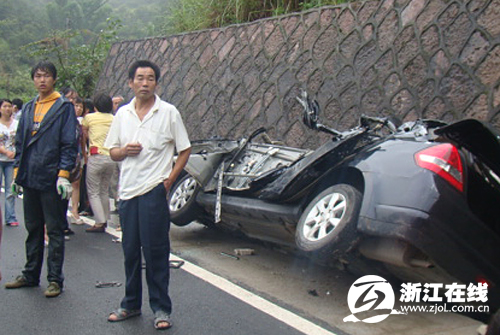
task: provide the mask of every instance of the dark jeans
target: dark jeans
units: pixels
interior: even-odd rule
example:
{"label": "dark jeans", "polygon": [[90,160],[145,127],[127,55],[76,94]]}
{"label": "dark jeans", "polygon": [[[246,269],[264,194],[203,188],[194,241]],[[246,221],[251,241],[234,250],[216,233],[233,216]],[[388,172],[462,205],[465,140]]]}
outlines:
{"label": "dark jeans", "polygon": [[146,277],[149,294],[150,307],[155,312],[160,310],[170,314],[172,310],[172,304],[168,293],[169,281],[169,260],[170,248],[169,233],[170,225],[169,210],[166,197],[166,193],[163,183],[159,185],[149,192],[143,195],[127,200],[120,201],[119,214],[122,231],[122,244],[125,260],[125,271],[126,277],[125,296],[121,303],[121,307],[127,309],[140,309],[142,302],[142,271],[141,246],[146,264]]}
{"label": "dark jeans", "polygon": [[5,183],[4,187],[5,193],[5,223],[10,224],[17,221],[15,211],[15,202],[16,196],[12,192],[11,187],[13,176],[13,169],[14,163],[10,162],[0,161],[0,185],[1,187],[3,176],[5,179]]}
{"label": "dark jeans", "polygon": [[64,279],[62,271],[64,259],[64,231],[66,213],[64,210],[67,206],[67,201],[61,199],[56,190],[54,184],[54,189],[47,191],[41,191],[24,187],[23,203],[24,209],[25,224],[28,234],[25,244],[26,248],[26,256],[27,260],[23,274],[27,281],[35,286],[39,283],[43,260],[44,248],[44,225],[46,227],[49,238],[47,265],[48,271],[47,280],[50,282],[56,282],[62,287]]}

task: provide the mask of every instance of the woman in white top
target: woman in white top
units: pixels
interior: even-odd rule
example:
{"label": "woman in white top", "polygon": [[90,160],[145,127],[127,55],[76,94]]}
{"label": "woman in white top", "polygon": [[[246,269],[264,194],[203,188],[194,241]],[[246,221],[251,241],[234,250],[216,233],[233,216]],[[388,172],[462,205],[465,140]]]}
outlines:
{"label": "woman in white top", "polygon": [[12,192],[11,187],[13,175],[15,151],[14,142],[16,131],[17,131],[18,121],[12,118],[12,114],[13,110],[11,101],[7,99],[1,99],[0,102],[0,187],[2,182],[2,176],[5,176],[5,183],[4,187],[5,191],[5,221],[7,226],[19,226],[15,213],[15,196]]}

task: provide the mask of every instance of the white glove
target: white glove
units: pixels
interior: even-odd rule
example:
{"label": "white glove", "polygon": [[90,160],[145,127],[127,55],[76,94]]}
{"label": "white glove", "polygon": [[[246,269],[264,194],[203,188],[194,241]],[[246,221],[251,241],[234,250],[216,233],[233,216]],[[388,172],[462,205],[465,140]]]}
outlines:
{"label": "white glove", "polygon": [[58,194],[60,195],[63,200],[68,200],[71,198],[72,192],[72,188],[71,184],[67,178],[62,177],[58,177],[56,186]]}
{"label": "white glove", "polygon": [[18,185],[14,180],[11,185],[11,189],[13,194],[15,195],[19,195],[23,193],[23,189],[22,186]]}

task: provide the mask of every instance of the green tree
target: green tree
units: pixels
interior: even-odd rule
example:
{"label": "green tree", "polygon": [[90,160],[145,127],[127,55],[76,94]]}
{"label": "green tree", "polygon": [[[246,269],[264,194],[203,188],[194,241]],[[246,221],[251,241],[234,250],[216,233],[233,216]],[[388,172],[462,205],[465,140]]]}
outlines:
{"label": "green tree", "polygon": [[[27,45],[24,49],[33,57],[40,59],[49,59],[53,60],[58,69],[58,87],[70,86],[76,89],[81,96],[90,96],[92,95],[103,65],[111,45],[116,39],[116,33],[120,25],[118,20],[107,19],[107,27],[97,33],[87,30],[56,30],[51,33],[49,37]],[[74,45],[73,40],[83,38],[87,43]]]}
{"label": "green tree", "polygon": [[[46,18],[43,4],[39,5],[36,0],[29,3],[25,0],[2,0],[2,4],[0,14],[0,98],[14,98],[19,97],[25,100],[31,96],[34,91],[32,82],[29,76],[30,58],[24,53],[20,52],[19,48],[23,45],[40,38],[46,33]],[[33,8],[33,10],[26,10],[26,8]]]}
{"label": "green tree", "polygon": [[[20,47],[35,40],[43,37],[47,31],[47,17],[43,6],[38,7],[32,6],[25,0],[2,0],[2,4],[0,12],[0,37],[7,42],[7,48],[0,49],[0,62],[9,60],[12,61],[12,55],[8,52],[18,53]],[[33,10],[26,10],[26,8],[33,8]]]}
{"label": "green tree", "polygon": [[119,18],[123,24],[123,28],[117,33],[121,39],[137,39],[152,36],[157,36],[162,34],[162,29],[161,29],[164,19],[165,8],[161,4],[152,2],[154,3],[142,3],[141,6],[130,6],[130,4],[125,3],[113,8],[113,17]]}
{"label": "green tree", "polygon": [[0,70],[0,97],[4,97],[9,99],[20,98],[24,101],[27,101],[33,97],[36,92],[31,79],[30,74],[30,70],[29,66],[23,65],[17,67],[9,72],[3,71],[5,70]]}
{"label": "green tree", "polygon": [[231,24],[248,22],[263,18],[290,13],[321,6],[339,4],[350,0],[306,0],[302,1],[296,0],[210,0],[209,2],[205,0],[173,0],[168,2],[168,6],[165,10],[165,17],[161,26],[163,34],[171,34],[210,28],[222,27]]}
{"label": "green tree", "polygon": [[57,1],[47,3],[46,9],[49,20],[50,28],[55,30],[76,29],[86,29],[94,31],[98,31],[100,28],[99,26],[103,24],[110,15],[113,9],[107,4],[107,0],[74,0],[70,1],[66,0],[55,0]]}

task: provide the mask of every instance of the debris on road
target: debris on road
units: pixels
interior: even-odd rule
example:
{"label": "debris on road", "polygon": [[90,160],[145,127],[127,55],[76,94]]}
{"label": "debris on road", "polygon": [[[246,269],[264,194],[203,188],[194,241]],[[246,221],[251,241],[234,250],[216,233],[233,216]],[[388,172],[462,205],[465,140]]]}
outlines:
{"label": "debris on road", "polygon": [[223,252],[220,253],[220,254],[227,257],[232,258],[236,260],[240,260],[238,259],[240,258],[234,255]]}
{"label": "debris on road", "polygon": [[313,296],[317,297],[319,296],[316,290],[314,289],[310,290],[308,290],[308,294],[309,294]]}
{"label": "debris on road", "polygon": [[[181,260],[170,260],[169,263],[169,267],[174,269],[178,269],[182,267],[182,264],[183,266],[185,262]],[[141,268],[142,269],[146,269],[146,263],[142,263]]]}
{"label": "debris on road", "polygon": [[183,266],[185,262],[181,260],[170,260],[169,263],[169,267],[171,268],[178,269]]}
{"label": "debris on road", "polygon": [[248,255],[253,255],[255,254],[255,250],[250,248],[238,248],[234,250],[235,255],[243,256]]}
{"label": "debris on road", "polygon": [[116,281],[110,282],[103,282],[97,281],[95,285],[96,288],[100,288],[115,287],[119,287],[123,284],[121,283]]}

